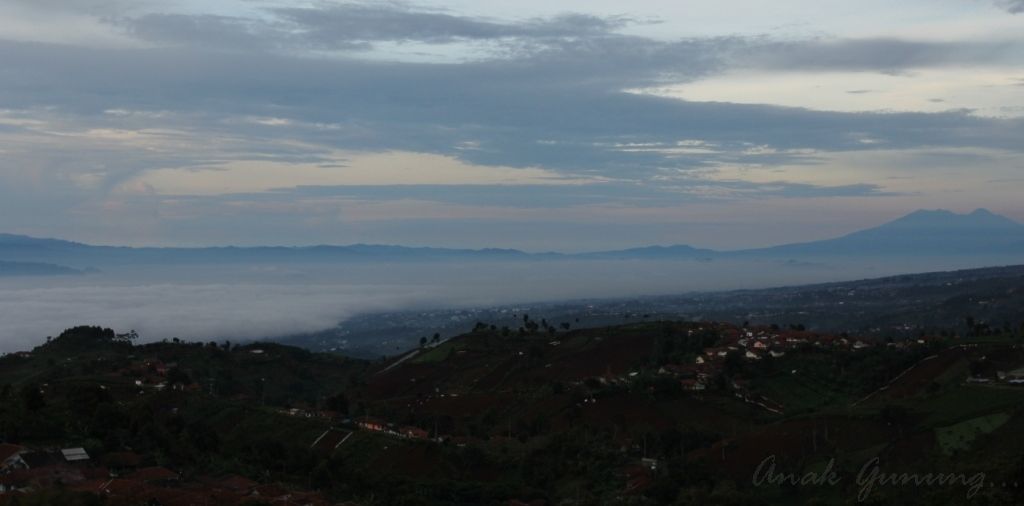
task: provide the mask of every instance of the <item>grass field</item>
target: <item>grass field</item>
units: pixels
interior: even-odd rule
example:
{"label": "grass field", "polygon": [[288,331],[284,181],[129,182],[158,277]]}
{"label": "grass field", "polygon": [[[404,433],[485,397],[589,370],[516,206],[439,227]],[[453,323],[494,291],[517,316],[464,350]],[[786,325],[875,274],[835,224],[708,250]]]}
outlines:
{"label": "grass field", "polygon": [[942,452],[949,456],[961,451],[970,449],[971,445],[979,436],[990,433],[1002,426],[1010,419],[1011,415],[1005,411],[993,414],[975,418],[952,425],[935,429],[937,441]]}
{"label": "grass field", "polygon": [[824,406],[847,400],[847,396],[826,385],[800,375],[780,374],[768,379],[763,380],[757,387],[757,393],[783,405],[787,413],[793,414],[820,408]]}
{"label": "grass field", "polygon": [[938,427],[951,425],[969,419],[1016,407],[1024,400],[1024,389],[998,386],[968,385],[942,392],[936,395],[908,403],[908,407],[915,411],[928,414],[921,423],[927,427]]}
{"label": "grass field", "polygon": [[409,360],[409,363],[433,363],[440,362],[446,359],[455,349],[453,344],[446,343],[424,351],[417,356]]}

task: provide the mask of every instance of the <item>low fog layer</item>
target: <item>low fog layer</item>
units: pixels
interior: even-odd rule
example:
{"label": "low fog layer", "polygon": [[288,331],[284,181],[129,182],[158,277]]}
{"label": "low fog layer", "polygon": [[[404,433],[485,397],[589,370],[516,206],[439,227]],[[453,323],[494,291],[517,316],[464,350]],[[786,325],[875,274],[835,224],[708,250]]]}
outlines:
{"label": "low fog layer", "polygon": [[239,340],[262,339],[331,328],[347,318],[363,312],[426,308],[465,307],[584,298],[609,298],[801,284],[968,267],[949,263],[927,265],[919,262],[864,264],[763,261],[629,261],[414,263],[338,265],[130,268],[83,276],[0,278],[0,353],[28,349],[74,325],[104,325],[123,332],[135,328],[146,342],[177,337],[190,340]]}

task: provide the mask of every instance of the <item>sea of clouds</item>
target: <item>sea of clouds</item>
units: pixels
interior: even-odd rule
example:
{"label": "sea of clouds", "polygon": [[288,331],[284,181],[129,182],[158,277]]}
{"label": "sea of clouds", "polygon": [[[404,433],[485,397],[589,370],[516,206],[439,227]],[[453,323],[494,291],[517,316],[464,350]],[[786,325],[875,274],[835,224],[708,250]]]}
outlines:
{"label": "sea of clouds", "polygon": [[579,262],[439,263],[411,263],[340,265],[136,267],[83,276],[0,278],[0,353],[30,349],[72,325],[98,325],[124,332],[134,328],[145,342],[177,337],[193,341],[225,340],[240,341],[280,337],[332,328],[347,318],[366,312],[484,306],[573,299],[623,297],[787,285],[867,277],[928,269],[894,265],[853,267],[810,263],[776,263],[671,261],[583,261]]}

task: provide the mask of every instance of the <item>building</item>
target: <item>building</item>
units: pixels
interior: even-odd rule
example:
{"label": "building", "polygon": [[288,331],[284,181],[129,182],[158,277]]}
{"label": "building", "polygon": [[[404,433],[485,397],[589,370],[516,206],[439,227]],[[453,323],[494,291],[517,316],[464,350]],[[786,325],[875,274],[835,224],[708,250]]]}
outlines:
{"label": "building", "polygon": [[20,457],[21,454],[27,452],[26,448],[17,445],[9,444],[0,444],[0,473],[4,473],[16,469],[21,469],[27,467]]}
{"label": "building", "polygon": [[689,391],[702,391],[706,389],[705,383],[701,381],[693,379],[684,379],[680,380],[682,388]]}
{"label": "building", "polygon": [[363,417],[356,421],[357,426],[363,429],[372,431],[383,432],[388,430],[387,424],[383,421],[379,420],[369,417]]}
{"label": "building", "polygon": [[85,462],[89,461],[90,457],[84,448],[77,448],[62,449],[61,453],[67,463]]}
{"label": "building", "polygon": [[426,439],[429,437],[429,433],[425,430],[417,427],[409,426],[405,426],[400,429],[399,432],[402,436],[412,439]]}

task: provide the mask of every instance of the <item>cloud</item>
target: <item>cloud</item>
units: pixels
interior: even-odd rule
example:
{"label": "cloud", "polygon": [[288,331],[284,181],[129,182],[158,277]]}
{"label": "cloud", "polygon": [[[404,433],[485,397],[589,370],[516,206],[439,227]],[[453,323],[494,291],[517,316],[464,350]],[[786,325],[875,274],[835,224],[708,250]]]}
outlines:
{"label": "cloud", "polygon": [[0,331],[0,351],[7,352],[28,349],[72,326],[88,324],[107,326],[123,331],[135,328],[146,342],[179,337],[191,340],[232,339],[255,339],[316,331],[335,326],[340,321],[361,312],[411,305],[428,301],[425,287],[406,286],[324,285],[230,283],[189,285],[165,284],[127,286],[71,286],[23,289],[0,289],[0,316],[6,323]]}
{"label": "cloud", "polygon": [[291,7],[270,9],[300,37],[315,46],[330,48],[344,47],[355,42],[378,41],[413,41],[429,43],[447,43],[458,40],[491,40],[495,39],[575,37],[593,34],[604,34],[627,25],[630,20],[620,17],[606,18],[581,14],[567,14],[549,18],[539,18],[516,23],[501,22],[454,15],[449,13],[418,10],[398,4],[347,4],[322,4],[317,7]]}
{"label": "cloud", "polygon": [[[767,105],[691,101],[635,92],[640,89],[701,81],[740,68],[755,68],[786,76],[834,71],[911,73],[920,68],[984,65],[1018,69],[1023,53],[1016,42],[817,38],[793,40],[753,35],[659,39],[635,35],[632,18],[572,14],[517,20],[490,19],[396,4],[315,3],[310,6],[266,8],[263,3],[229,14],[150,11],[102,16],[139,43],[132,47],[109,48],[0,40],[0,151],[0,227],[33,220],[41,226],[57,227],[128,202],[124,188],[151,199],[162,192],[144,174],[187,174],[182,180],[200,181],[205,171],[241,180],[271,165],[280,175],[255,186],[225,185],[229,192],[282,187],[290,175],[305,175],[311,165],[323,174],[349,162],[342,152],[393,153],[426,161],[441,156],[488,175],[496,168],[525,178],[533,170],[553,179],[611,181],[618,184],[566,190],[567,200],[583,205],[603,199],[625,205],[726,195],[765,198],[887,195],[886,189],[859,185],[870,178],[845,178],[806,187],[786,185],[812,179],[778,176],[783,183],[743,187],[739,182],[709,181],[722,166],[809,167],[828,174],[827,154],[876,150],[925,150],[940,146],[1020,153],[1024,120],[985,118],[963,109],[934,113],[846,113]],[[169,212],[156,202],[129,217],[156,237]],[[517,185],[501,200],[527,204],[554,190]],[[376,190],[397,200],[422,200],[424,193],[411,186]],[[410,62],[388,51],[441,52],[439,58]],[[331,186],[349,179],[301,177],[299,183]],[[457,189],[434,187],[456,202],[470,199]],[[431,171],[430,163],[408,162],[409,171]],[[539,198],[537,206],[555,205],[555,196]],[[438,182],[417,176],[416,183]]]}
{"label": "cloud", "polygon": [[[765,164],[808,163],[806,152],[920,148],[931,146],[974,147],[1019,151],[1024,120],[980,118],[962,110],[939,113],[842,113],[759,105],[696,102],[622,92],[627,87],[655,83],[668,71],[693,80],[716,69],[721,63],[708,56],[720,45],[733,45],[735,41],[679,41],[642,52],[643,42],[627,37],[617,49],[613,43],[571,44],[512,60],[433,64],[297,57],[272,53],[228,53],[177,48],[131,49],[83,49],[56,45],[0,42],[0,52],[8,77],[0,88],[0,106],[46,124],[19,128],[23,131],[0,139],[5,168],[35,166],[54,177],[54,187],[69,186],[73,172],[105,174],[100,188],[111,189],[147,170],[210,167],[229,162],[336,163],[335,150],[398,151],[446,156],[474,165],[545,169],[563,176],[596,176],[649,183],[665,170],[712,170],[721,164]],[[714,148],[697,152],[675,149],[683,139],[700,139]],[[636,143],[652,145],[657,149],[630,149]],[[751,151],[751,146],[767,146],[768,150]]]}
{"label": "cloud", "polygon": [[27,8],[36,9],[47,12],[70,12],[105,16],[117,13],[124,13],[130,11],[134,8],[154,6],[153,0],[6,0],[8,4]]}
{"label": "cloud", "polygon": [[[640,262],[588,261],[459,263],[401,264],[360,264],[359,268],[319,266],[266,267],[256,270],[242,268],[190,266],[186,269],[163,268],[160,272],[116,272],[65,280],[25,281],[33,287],[21,287],[6,283],[0,289],[0,352],[27,350],[75,325],[100,325],[122,331],[136,329],[145,343],[177,337],[192,341],[262,339],[330,329],[349,317],[367,312],[474,307],[588,297],[624,297],[695,290],[745,288],[828,279],[863,277],[868,270],[861,266],[837,266],[837,270],[817,271],[800,274],[779,271],[759,262],[716,261],[710,264],[684,260]],[[534,233],[546,232],[544,223],[522,223],[524,230]],[[416,233],[440,233],[418,223],[406,223],[402,225],[420,230]],[[487,223],[456,223],[456,227],[486,230]],[[900,266],[885,266],[884,272],[899,272]]]}
{"label": "cloud", "polygon": [[603,17],[572,13],[545,18],[535,18],[517,22],[508,22],[455,15],[447,12],[416,9],[406,5],[393,3],[342,4],[322,3],[312,7],[269,7],[261,17],[247,17],[201,14],[153,12],[133,17],[126,16],[105,18],[113,25],[144,41],[167,45],[182,45],[217,49],[250,50],[297,50],[312,49],[325,50],[366,51],[381,43],[413,43],[441,45],[459,42],[494,43],[506,50],[526,44],[541,44],[553,42],[558,39],[606,36],[635,22],[624,16]]}
{"label": "cloud", "polygon": [[1024,63],[1024,44],[1019,40],[975,41],[926,41],[889,38],[839,39],[833,37],[787,42],[768,41],[740,52],[738,58],[744,63],[755,67],[787,71],[815,70],[822,71],[873,71],[885,73],[904,73],[915,69],[954,66],[980,66],[998,64],[1014,66]]}
{"label": "cloud", "polygon": [[[162,13],[152,13],[133,18],[118,18],[109,20],[125,30],[130,35],[150,43],[212,48],[219,50],[272,50],[281,49],[285,41],[281,40],[283,34],[275,32],[271,27],[257,20],[229,16]],[[364,46],[356,44],[348,44],[345,49],[356,49]]]}
{"label": "cloud", "polygon": [[816,198],[901,196],[901,193],[888,191],[877,185],[864,183],[831,186],[789,182],[785,181],[763,182],[756,182],[736,180],[712,180],[700,185],[695,181],[684,187],[684,191],[704,190],[723,197],[736,198],[742,197],[747,198]]}
{"label": "cloud", "polygon": [[1017,14],[1020,13],[1024,13],[1024,0],[997,0],[997,5],[1011,13]]}

